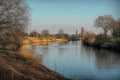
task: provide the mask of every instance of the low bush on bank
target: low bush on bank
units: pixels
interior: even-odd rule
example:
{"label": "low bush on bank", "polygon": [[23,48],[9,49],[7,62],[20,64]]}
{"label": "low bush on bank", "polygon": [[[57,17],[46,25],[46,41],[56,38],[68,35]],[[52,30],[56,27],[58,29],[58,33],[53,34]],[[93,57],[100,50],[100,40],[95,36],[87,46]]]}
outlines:
{"label": "low bush on bank", "polygon": [[95,41],[96,44],[102,44],[106,42],[109,42],[110,40],[111,39],[107,36],[103,34],[100,34],[96,36]]}
{"label": "low bush on bank", "polygon": [[5,50],[0,50],[0,56],[5,56],[9,57],[14,55],[15,54],[11,51]]}
{"label": "low bush on bank", "polygon": [[113,42],[120,42],[120,37],[114,37],[110,38],[110,41]]}
{"label": "low bush on bank", "polygon": [[92,33],[88,32],[86,32],[86,34],[84,36],[84,41],[92,43],[96,42],[95,41],[95,39],[96,35]]}

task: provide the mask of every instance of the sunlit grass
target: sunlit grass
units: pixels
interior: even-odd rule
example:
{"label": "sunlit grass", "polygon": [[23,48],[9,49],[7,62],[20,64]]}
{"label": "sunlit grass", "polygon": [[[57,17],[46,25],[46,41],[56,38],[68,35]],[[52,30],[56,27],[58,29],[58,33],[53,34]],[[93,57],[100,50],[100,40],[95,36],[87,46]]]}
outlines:
{"label": "sunlit grass", "polygon": [[112,37],[111,40],[111,42],[120,42],[120,37]]}
{"label": "sunlit grass", "polygon": [[28,50],[24,49],[20,49],[19,55],[29,60],[31,60],[35,59],[35,55],[33,51]]}
{"label": "sunlit grass", "polygon": [[5,56],[12,56],[13,54],[13,52],[12,51],[4,50],[0,50],[0,55]]}

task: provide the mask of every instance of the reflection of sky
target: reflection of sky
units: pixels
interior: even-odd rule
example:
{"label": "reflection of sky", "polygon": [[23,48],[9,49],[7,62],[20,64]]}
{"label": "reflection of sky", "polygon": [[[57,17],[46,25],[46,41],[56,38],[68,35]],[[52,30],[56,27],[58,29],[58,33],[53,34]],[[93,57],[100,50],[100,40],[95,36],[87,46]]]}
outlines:
{"label": "reflection of sky", "polygon": [[77,29],[80,30],[80,27],[83,26],[87,29],[91,31],[92,31],[96,30],[92,27],[93,25],[93,23],[96,18],[101,15],[113,15],[113,17],[118,18],[119,18],[120,11],[118,7],[120,3],[120,1],[118,0],[27,0],[28,5],[30,5],[31,11],[31,16],[32,20],[31,22],[32,24],[30,25],[32,30],[33,28],[39,31],[46,28],[50,30],[52,34],[53,33],[56,33],[58,29],[62,28],[66,31],[65,32],[71,33],[75,33],[76,28]]}
{"label": "reflection of sky", "polygon": [[43,58],[43,64],[49,68],[50,69],[58,72],[67,77],[77,79],[95,80],[105,80],[103,79],[110,80],[119,80],[120,78],[120,55],[114,52],[109,51],[105,50],[100,50],[94,49],[90,47],[88,47],[82,46],[80,42],[70,42],[68,43],[59,45],[59,44],[54,43],[48,46],[39,46],[39,45],[34,48],[34,50],[38,51],[36,53],[37,55],[42,54]]}

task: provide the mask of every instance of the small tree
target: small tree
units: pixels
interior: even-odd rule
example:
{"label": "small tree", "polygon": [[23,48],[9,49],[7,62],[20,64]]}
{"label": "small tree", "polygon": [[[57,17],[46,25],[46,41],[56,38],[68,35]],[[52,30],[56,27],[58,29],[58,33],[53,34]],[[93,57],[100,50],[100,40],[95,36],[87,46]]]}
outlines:
{"label": "small tree", "polygon": [[49,35],[49,30],[45,29],[46,30],[42,30],[42,32],[41,32],[44,37],[48,37]]}
{"label": "small tree", "polygon": [[95,37],[97,36],[93,33],[87,32],[86,30],[86,33],[84,35],[84,41],[92,43],[96,42],[95,41]]}
{"label": "small tree", "polygon": [[116,24],[113,28],[113,32],[112,35],[118,37],[120,37],[120,20],[119,18],[116,22]]}
{"label": "small tree", "polygon": [[58,32],[58,37],[60,38],[64,38],[64,30],[62,29],[61,28]]}
{"label": "small tree", "polygon": [[84,27],[81,27],[81,34],[80,34],[82,38],[84,36],[85,32]]}
{"label": "small tree", "polygon": [[113,17],[109,15],[104,15],[106,16],[99,16],[95,21],[94,27],[95,25],[95,27],[102,28],[104,32],[105,35],[107,35],[107,33],[114,25],[115,21]]}
{"label": "small tree", "polygon": [[96,36],[95,42],[98,44],[104,44],[102,43],[106,42],[110,41],[110,38],[104,34],[100,34]]}
{"label": "small tree", "polygon": [[26,29],[29,18],[28,11],[28,6],[26,5],[24,0],[0,0],[0,45],[1,45],[6,48],[12,50],[17,50],[20,46],[21,39],[22,39],[25,32],[25,28]]}
{"label": "small tree", "polygon": [[39,33],[37,31],[33,30],[30,34],[30,36],[34,37],[38,37],[39,35]]}

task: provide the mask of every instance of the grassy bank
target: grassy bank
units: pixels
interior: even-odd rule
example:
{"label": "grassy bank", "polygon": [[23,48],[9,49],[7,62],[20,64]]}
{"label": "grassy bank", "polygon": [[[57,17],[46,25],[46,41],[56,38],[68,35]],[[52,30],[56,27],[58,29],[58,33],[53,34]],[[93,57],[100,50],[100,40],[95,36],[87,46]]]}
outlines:
{"label": "grassy bank", "polygon": [[46,38],[32,37],[28,37],[24,38],[21,44],[23,45],[28,44],[44,44],[52,42],[67,42],[69,40],[64,39],[52,38],[53,37]]}
{"label": "grassy bank", "polygon": [[[83,44],[87,46],[89,46],[97,48],[101,48],[114,51],[120,52],[120,37],[115,38],[117,37],[114,37],[110,38],[110,40],[102,43],[92,42],[87,41],[83,40]],[[101,39],[101,41],[102,41],[102,40]]]}
{"label": "grassy bank", "polygon": [[67,80],[67,79],[55,72],[50,70],[40,63],[40,59],[37,59],[33,58],[32,54],[31,56],[32,58],[31,60],[29,55],[29,58],[24,55],[11,52],[7,51],[0,51],[0,62],[1,60],[0,65],[0,80]]}

